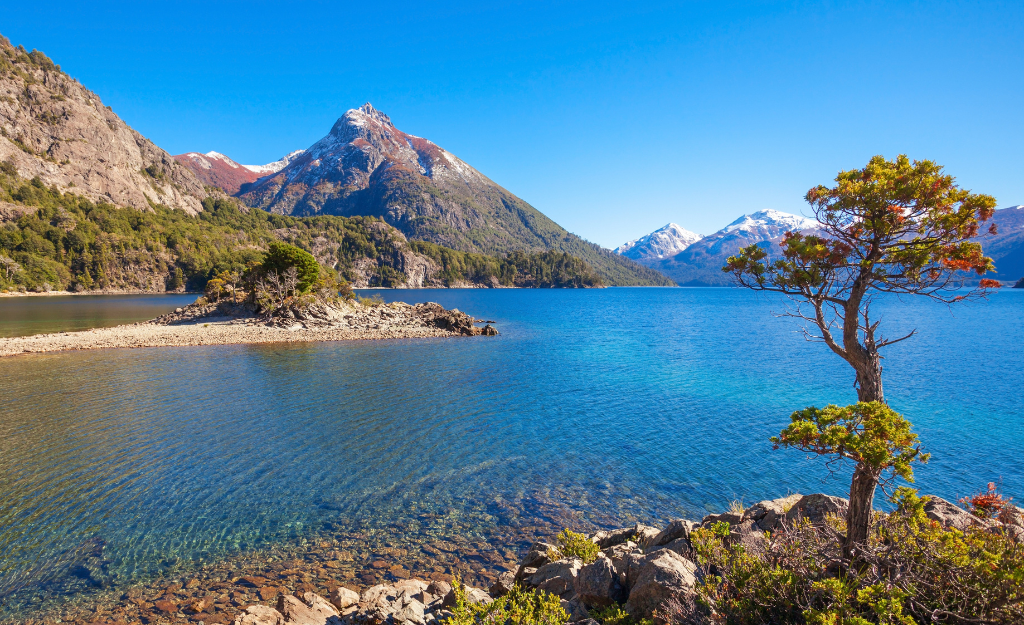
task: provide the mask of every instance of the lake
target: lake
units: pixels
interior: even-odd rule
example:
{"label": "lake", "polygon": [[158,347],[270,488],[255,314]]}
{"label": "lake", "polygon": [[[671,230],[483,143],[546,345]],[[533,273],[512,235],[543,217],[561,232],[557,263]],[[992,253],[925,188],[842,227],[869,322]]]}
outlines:
{"label": "lake", "polygon": [[148,320],[195,301],[197,294],[147,294],[143,295],[89,295],[0,297],[0,337],[24,336],[44,333],[74,331],[92,328],[107,327]]}
{"label": "lake", "polygon": [[[434,301],[495,322],[501,335],[489,338],[107,350],[0,359],[0,590],[22,588],[6,600],[7,613],[41,605],[77,588],[52,563],[93,537],[103,541],[115,587],[276,544],[295,544],[326,530],[378,535],[415,555],[418,542],[470,535],[492,545],[510,528],[593,527],[720,512],[736,499],[747,504],[796,492],[845,493],[847,472],[828,479],[825,465],[793,451],[773,451],[767,439],[782,428],[795,408],[855,401],[852,370],[822,345],[805,342],[794,320],[776,317],[786,302],[737,289],[600,289],[596,290],[464,290],[378,291],[386,300]],[[1008,495],[1024,498],[1024,350],[1024,290],[1004,290],[985,300],[948,307],[921,299],[887,300],[876,305],[889,336],[917,328],[920,334],[886,351],[885,392],[891,405],[912,420],[933,460],[915,470],[921,491],[956,500],[996,481]],[[48,330],[81,301],[95,304],[92,320],[135,319],[135,299],[0,300],[0,311],[29,305],[34,319],[0,318],[0,334],[19,333],[30,322]],[[155,304],[168,309],[183,303],[168,298]]]}

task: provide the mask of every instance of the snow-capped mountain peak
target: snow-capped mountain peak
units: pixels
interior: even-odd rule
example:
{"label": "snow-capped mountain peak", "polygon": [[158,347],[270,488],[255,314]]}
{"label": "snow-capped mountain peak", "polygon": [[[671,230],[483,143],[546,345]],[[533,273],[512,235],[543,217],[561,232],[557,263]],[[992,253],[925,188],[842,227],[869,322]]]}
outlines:
{"label": "snow-capped mountain peak", "polygon": [[615,250],[616,253],[637,260],[659,259],[674,256],[701,239],[703,235],[692,232],[674,223],[670,223],[665,226],[643,237],[627,242]]}
{"label": "snow-capped mountain peak", "polygon": [[766,230],[799,231],[819,227],[816,220],[771,209],[767,209],[743,216],[731,223],[722,230],[726,232],[733,232],[739,230],[750,232],[754,232]]}
{"label": "snow-capped mountain peak", "polygon": [[[277,172],[284,168],[296,158],[305,152],[305,150],[300,149],[289,153],[277,161],[263,165],[240,165],[253,172],[263,175]],[[208,154],[216,154],[218,153],[212,152]]]}

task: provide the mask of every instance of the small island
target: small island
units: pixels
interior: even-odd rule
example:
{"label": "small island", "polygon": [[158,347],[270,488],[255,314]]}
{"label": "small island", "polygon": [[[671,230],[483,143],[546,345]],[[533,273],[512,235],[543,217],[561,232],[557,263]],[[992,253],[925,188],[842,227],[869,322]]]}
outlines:
{"label": "small island", "polygon": [[481,328],[474,324],[483,322],[457,310],[448,310],[436,303],[409,304],[357,297],[348,285],[337,281],[333,272],[324,271],[310,254],[294,246],[274,242],[260,264],[255,264],[242,274],[227,274],[208,283],[205,295],[192,304],[146,322],[75,332],[64,332],[0,339],[0,357],[31,353],[107,348],[126,348],[353,340],[368,340],[496,335],[498,331],[489,323]]}

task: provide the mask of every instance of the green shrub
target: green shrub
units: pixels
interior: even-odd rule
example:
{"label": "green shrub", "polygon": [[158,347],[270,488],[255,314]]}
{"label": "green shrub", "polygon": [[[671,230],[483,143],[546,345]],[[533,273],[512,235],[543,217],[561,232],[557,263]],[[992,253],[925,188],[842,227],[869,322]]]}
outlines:
{"label": "green shrub", "polygon": [[624,610],[622,606],[615,604],[601,608],[596,608],[589,610],[590,616],[603,625],[653,625],[653,620],[649,619],[642,619],[637,621]]}
{"label": "green shrub", "polygon": [[448,625],[563,625],[569,621],[569,616],[561,606],[560,599],[556,596],[542,591],[532,592],[524,590],[517,585],[507,594],[487,605],[469,603],[464,585],[459,578],[455,577],[452,584],[455,595],[455,604],[451,609],[452,615],[444,622]]}
{"label": "green shrub", "polygon": [[600,550],[599,546],[587,538],[584,534],[573,532],[566,528],[562,532],[557,535],[556,539],[559,545],[557,553],[551,554],[555,559],[568,558],[581,558],[586,565],[595,561]]}
{"label": "green shrub", "polygon": [[690,535],[698,564],[705,576],[697,589],[698,601],[710,623],[720,624],[786,623],[816,625],[922,624],[935,622],[1012,624],[1024,622],[1024,546],[1005,531],[975,527],[962,531],[942,526],[924,516],[924,503],[912,489],[900,488],[893,499],[897,510],[875,522],[867,543],[857,552],[856,566],[842,555],[840,540],[844,529],[842,519],[834,519],[832,526],[814,527],[807,522],[766,536],[764,550],[751,551],[726,543],[729,531],[726,523],[696,530]]}

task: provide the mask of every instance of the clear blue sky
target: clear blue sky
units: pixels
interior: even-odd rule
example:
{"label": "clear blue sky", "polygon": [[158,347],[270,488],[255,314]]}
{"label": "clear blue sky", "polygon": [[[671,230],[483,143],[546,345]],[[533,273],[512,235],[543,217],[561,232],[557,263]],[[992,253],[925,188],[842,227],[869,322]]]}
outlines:
{"label": "clear blue sky", "polygon": [[359,2],[355,3],[192,3],[6,2],[0,15],[0,32],[17,44],[40,49],[95,92],[128,123],[171,153],[217,150],[243,163],[265,163],[317,141],[344,111],[370,100],[404,131],[434,140],[577,234],[611,248],[672,221],[707,234],[745,213],[767,208],[799,213],[806,210],[801,197],[810,186],[831,180],[839,169],[859,167],[874,153],[936,159],[966,187],[995,195],[1001,206],[1024,203],[1024,3],[1020,2],[620,3]]}

